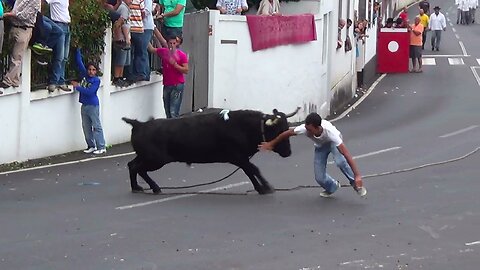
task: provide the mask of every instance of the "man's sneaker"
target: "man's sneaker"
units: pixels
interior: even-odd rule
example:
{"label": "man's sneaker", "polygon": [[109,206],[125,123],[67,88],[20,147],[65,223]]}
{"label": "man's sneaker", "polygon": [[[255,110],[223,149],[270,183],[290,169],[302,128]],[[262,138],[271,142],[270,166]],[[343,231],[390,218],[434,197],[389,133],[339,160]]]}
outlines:
{"label": "man's sneaker", "polygon": [[361,187],[359,188],[354,188],[358,195],[360,195],[362,197],[366,196],[367,193],[367,189],[365,187]]}
{"label": "man's sneaker", "polygon": [[89,148],[88,148],[82,151],[85,153],[88,154],[95,152],[93,151],[96,151],[96,148],[92,147],[91,147]]}
{"label": "man's sneaker", "polygon": [[63,91],[70,92],[73,90],[69,88],[66,84],[64,84],[56,86],[61,90]]}
{"label": "man's sneaker", "polygon": [[46,53],[51,53],[53,50],[47,46],[45,46],[39,43],[34,43],[31,48],[34,53],[40,55],[42,55]]}
{"label": "man's sneaker", "polygon": [[107,152],[105,148],[104,149],[100,149],[93,151],[93,154],[97,155],[104,154]]}
{"label": "man's sneaker", "polygon": [[52,93],[53,92],[57,89],[57,86],[53,84],[51,84],[47,86],[47,88],[48,92]]}
{"label": "man's sneaker", "polygon": [[[327,198],[332,196],[333,194],[333,192],[331,193],[325,190],[319,193],[321,194],[318,194],[322,197]],[[338,181],[335,181],[335,185],[337,186],[337,189],[340,188],[341,185],[340,184]]]}

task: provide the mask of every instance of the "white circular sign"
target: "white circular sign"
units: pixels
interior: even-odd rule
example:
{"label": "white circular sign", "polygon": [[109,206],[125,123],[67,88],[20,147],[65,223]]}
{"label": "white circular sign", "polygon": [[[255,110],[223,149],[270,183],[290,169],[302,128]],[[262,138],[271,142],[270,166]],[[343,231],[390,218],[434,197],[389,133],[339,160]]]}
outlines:
{"label": "white circular sign", "polygon": [[399,44],[395,41],[390,41],[388,44],[388,50],[393,53],[398,51],[399,47]]}

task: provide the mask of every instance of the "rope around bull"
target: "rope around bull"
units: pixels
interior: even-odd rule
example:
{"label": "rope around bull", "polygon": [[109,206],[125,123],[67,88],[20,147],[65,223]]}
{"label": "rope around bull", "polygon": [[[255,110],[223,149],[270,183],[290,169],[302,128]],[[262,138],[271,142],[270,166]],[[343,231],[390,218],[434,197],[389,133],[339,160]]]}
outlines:
{"label": "rope around bull", "polygon": [[[362,176],[362,179],[366,179],[389,175],[396,174],[413,171],[429,167],[447,164],[462,160],[467,158],[471,156],[480,150],[480,147],[473,150],[462,156],[442,161],[424,164],[408,168],[390,171],[366,175]],[[238,171],[241,168],[239,167],[224,177],[214,181],[198,184],[185,186],[171,187],[159,187],[162,189],[171,190],[184,189],[214,184],[222,181],[228,178]],[[158,195],[172,195],[195,194],[222,195],[247,195],[255,190],[248,190],[243,193],[219,192],[183,192],[161,193]],[[300,185],[290,188],[275,188],[274,191],[293,191],[302,189],[317,188],[321,187],[317,185]],[[343,184],[342,183],[341,187],[351,187],[351,185]],[[152,190],[150,189],[143,189],[146,190]],[[249,159],[253,157],[252,155]]]}

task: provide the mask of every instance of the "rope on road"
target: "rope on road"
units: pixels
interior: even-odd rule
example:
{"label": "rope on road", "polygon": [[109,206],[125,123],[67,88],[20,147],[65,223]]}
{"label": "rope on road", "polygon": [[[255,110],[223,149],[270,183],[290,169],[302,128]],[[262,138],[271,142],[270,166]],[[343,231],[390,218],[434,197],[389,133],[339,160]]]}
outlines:
{"label": "rope on road", "polygon": [[[422,169],[428,167],[436,166],[451,163],[465,159],[479,151],[480,147],[478,147],[473,150],[459,157],[437,162],[428,163],[408,168],[378,173],[362,176],[362,180],[363,179],[373,178],[382,176],[402,173]],[[163,195],[172,195],[195,194],[225,195],[248,195],[248,193],[255,192],[255,190],[249,190],[243,193],[214,192],[183,192],[167,193]],[[183,189],[202,186],[213,184],[224,180],[228,178],[239,170],[241,168],[236,168],[234,171],[222,178],[217,180],[205,183],[187,186],[171,187],[159,187],[162,189]],[[291,191],[310,188],[320,188],[320,186],[315,185],[300,185],[290,188],[275,188],[274,191]],[[341,187],[351,187],[351,185],[342,184]]]}

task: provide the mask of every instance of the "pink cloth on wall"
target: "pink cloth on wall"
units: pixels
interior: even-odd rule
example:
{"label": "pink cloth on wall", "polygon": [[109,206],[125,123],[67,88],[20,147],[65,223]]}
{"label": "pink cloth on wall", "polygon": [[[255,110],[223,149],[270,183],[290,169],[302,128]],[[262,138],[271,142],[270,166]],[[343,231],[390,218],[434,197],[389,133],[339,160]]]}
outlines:
{"label": "pink cloth on wall", "polygon": [[261,50],[274,47],[281,45],[303,43],[315,40],[317,39],[314,17],[312,14],[299,14],[301,15],[281,16],[267,16],[247,15],[247,22],[249,29],[253,51]]}

